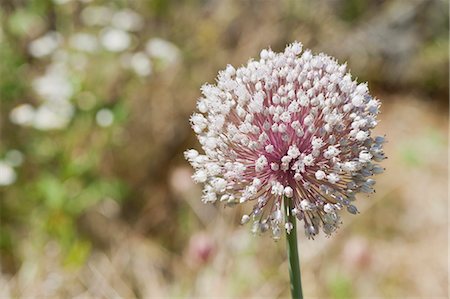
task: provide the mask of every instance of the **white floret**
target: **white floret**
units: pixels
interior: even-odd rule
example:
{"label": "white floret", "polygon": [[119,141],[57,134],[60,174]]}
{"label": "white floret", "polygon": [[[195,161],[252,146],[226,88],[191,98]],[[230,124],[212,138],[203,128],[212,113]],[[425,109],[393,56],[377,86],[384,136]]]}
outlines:
{"label": "white floret", "polygon": [[195,182],[198,183],[202,183],[206,182],[207,178],[207,174],[205,170],[197,170],[192,177]]}
{"label": "white floret", "polygon": [[289,198],[292,198],[293,194],[293,190],[290,186],[286,186],[284,189],[284,195]]}
{"label": "white floret", "polygon": [[321,170],[319,170],[315,172],[315,178],[319,180],[323,180],[326,176],[325,172]]}
{"label": "white floret", "polygon": [[364,150],[359,153],[359,162],[364,163],[370,162],[370,161],[372,157],[372,156],[368,151]]}
{"label": "white floret", "polygon": [[268,164],[267,158],[263,155],[262,155],[256,160],[255,165],[255,169],[257,172],[261,172]]}

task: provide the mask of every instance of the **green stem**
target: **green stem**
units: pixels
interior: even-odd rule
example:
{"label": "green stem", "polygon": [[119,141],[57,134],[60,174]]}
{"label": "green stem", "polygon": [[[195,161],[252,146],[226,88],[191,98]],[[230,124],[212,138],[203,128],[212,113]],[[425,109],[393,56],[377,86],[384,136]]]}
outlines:
{"label": "green stem", "polygon": [[293,299],[303,299],[300,268],[298,251],[297,244],[296,221],[296,217],[292,214],[292,210],[294,207],[293,200],[286,197],[284,197],[284,203],[286,218],[288,222],[292,223],[293,227],[290,233],[286,233],[287,245],[287,254],[289,262],[289,269],[290,277],[291,285],[290,283],[291,294]]}

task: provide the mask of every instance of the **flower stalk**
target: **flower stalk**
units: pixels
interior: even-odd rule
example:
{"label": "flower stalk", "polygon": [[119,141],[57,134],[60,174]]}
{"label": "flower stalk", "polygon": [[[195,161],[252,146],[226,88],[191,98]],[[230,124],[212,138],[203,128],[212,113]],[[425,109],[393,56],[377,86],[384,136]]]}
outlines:
{"label": "flower stalk", "polygon": [[287,248],[287,255],[289,263],[290,285],[292,299],[303,299],[299,258],[298,251],[297,241],[296,222],[296,216],[292,213],[293,205],[293,200],[288,198],[289,197],[284,196],[284,203],[286,218],[286,223],[292,223],[291,230],[286,232]]}

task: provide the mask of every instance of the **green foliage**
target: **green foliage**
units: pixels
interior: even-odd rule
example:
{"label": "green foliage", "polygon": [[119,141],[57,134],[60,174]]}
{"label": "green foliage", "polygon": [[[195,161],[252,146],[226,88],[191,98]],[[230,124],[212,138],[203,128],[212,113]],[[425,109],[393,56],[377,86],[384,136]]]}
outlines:
{"label": "green foliage", "polygon": [[412,167],[419,167],[428,162],[428,160],[433,159],[433,155],[429,154],[436,151],[446,146],[444,137],[443,137],[441,132],[434,130],[428,129],[418,138],[411,140],[400,145],[400,149],[399,150],[403,161],[407,166]]}
{"label": "green foliage", "polygon": [[[7,151],[14,149],[24,155],[24,163],[14,167],[19,179],[11,186],[0,186],[0,252],[1,256],[20,260],[21,254],[17,249],[32,243],[36,252],[40,252],[49,241],[56,241],[63,254],[63,264],[72,267],[82,265],[88,256],[92,246],[89,240],[82,237],[77,228],[77,219],[91,207],[106,199],[122,202],[128,193],[128,186],[115,174],[113,169],[104,170],[112,162],[105,157],[105,151],[113,151],[117,146],[117,139],[128,116],[124,93],[115,94],[104,86],[118,83],[118,71],[117,56],[105,51],[88,55],[75,51],[68,46],[67,39],[75,31],[84,30],[81,25],[74,28],[71,24],[71,11],[55,5],[50,1],[28,1],[0,13],[1,19],[5,25],[0,33],[0,62],[0,96],[2,104],[0,160],[4,158]],[[54,129],[40,129],[34,125],[19,126],[9,122],[9,113],[20,104],[26,103],[33,106],[37,112],[38,107],[50,99],[41,96],[35,89],[36,80],[46,75],[50,65],[63,65],[71,91],[68,100],[73,110],[66,126]],[[31,57],[29,50],[30,41],[43,35],[52,25],[65,38],[59,46],[60,54],[54,54],[43,57]],[[105,128],[96,123],[96,112],[106,107],[112,114],[112,123]],[[55,9],[58,14],[58,23],[54,24]],[[89,71],[79,68],[83,61]],[[99,65],[110,66],[109,68],[98,67]]]}
{"label": "green foliage", "polygon": [[339,299],[349,299],[354,298],[353,293],[352,294],[353,287],[350,280],[346,277],[341,274],[337,274],[329,281],[329,285],[328,285],[332,298]]}
{"label": "green foliage", "polygon": [[341,3],[340,8],[341,16],[345,21],[349,22],[353,22],[363,15],[367,10],[368,2],[370,1],[364,0],[343,0],[345,1],[340,1]]}
{"label": "green foliage", "polygon": [[[26,70],[24,58],[17,54],[17,50],[14,49],[11,44],[7,43],[1,43],[0,52],[0,56],[2,60],[0,70],[0,103],[9,102],[25,94],[25,89],[26,87],[24,81],[20,80],[21,76]],[[10,70],[16,70],[13,72]]]}

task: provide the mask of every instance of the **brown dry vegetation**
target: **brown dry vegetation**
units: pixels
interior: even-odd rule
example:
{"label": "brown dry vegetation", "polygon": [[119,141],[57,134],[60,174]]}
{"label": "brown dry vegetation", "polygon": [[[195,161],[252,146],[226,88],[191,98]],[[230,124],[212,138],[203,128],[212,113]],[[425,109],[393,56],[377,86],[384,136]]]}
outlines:
{"label": "brown dry vegetation", "polygon": [[[24,201],[35,196],[31,183],[38,181],[42,173],[51,173],[66,191],[67,180],[58,177],[59,162],[31,155],[14,186],[0,188],[3,208],[2,225],[10,241],[2,243],[2,264],[0,276],[0,298],[282,298],[290,296],[284,239],[276,243],[268,236],[253,236],[249,227],[237,224],[245,208],[234,209],[205,205],[200,202],[201,189],[190,181],[191,170],[181,155],[187,147],[199,147],[187,121],[195,106],[201,84],[214,81],[215,74],[227,64],[242,65],[267,45],[278,51],[291,41],[298,40],[316,52],[325,52],[347,62],[352,73],[368,83],[373,95],[381,99],[383,104],[377,134],[387,134],[385,173],[377,179],[376,194],[358,199],[359,215],[344,215],[342,228],[331,238],[319,237],[312,241],[300,236],[299,243],[305,298],[448,298],[448,3],[444,1],[343,1],[189,1],[182,3],[171,1],[117,1],[107,5],[132,8],[144,16],[146,26],[134,36],[134,47],[139,50],[150,35],[163,37],[178,46],[182,57],[178,62],[155,70],[150,77],[138,78],[121,70],[118,60],[92,60],[88,66],[86,84],[100,98],[98,106],[123,107],[126,116],[107,133],[90,127],[90,121],[76,114],[74,124],[86,124],[86,129],[73,125],[58,133],[42,133],[14,126],[8,122],[9,111],[23,101],[36,101],[29,91],[18,94],[5,84],[2,91],[2,154],[12,147],[19,148],[27,155],[28,145],[34,142],[60,150],[71,159],[93,155],[99,159],[90,173],[83,175],[88,183],[99,178],[118,179],[126,191],[108,193],[101,187],[77,213],[65,214],[47,207],[44,200],[28,204],[27,209],[18,207]],[[42,72],[43,63],[27,55],[25,45],[38,34],[32,33],[17,37],[8,26],[15,11],[37,9],[18,1],[6,1],[0,20],[6,25],[2,37],[23,59],[29,77]],[[51,28],[54,15],[74,21],[60,30],[63,36],[78,26],[80,9],[90,4],[74,0],[58,6],[50,5],[42,14],[43,28]],[[67,246],[65,237],[41,227],[63,227],[67,224],[72,237]],[[5,65],[9,72],[23,74],[24,70]],[[30,215],[46,210],[37,220]],[[2,59],[16,59],[9,52]],[[90,184],[77,182],[83,190]]]}

